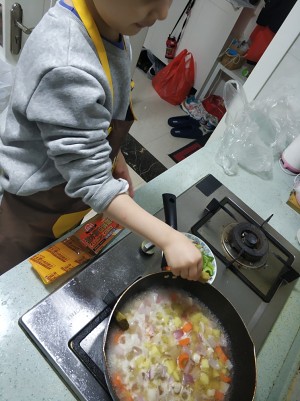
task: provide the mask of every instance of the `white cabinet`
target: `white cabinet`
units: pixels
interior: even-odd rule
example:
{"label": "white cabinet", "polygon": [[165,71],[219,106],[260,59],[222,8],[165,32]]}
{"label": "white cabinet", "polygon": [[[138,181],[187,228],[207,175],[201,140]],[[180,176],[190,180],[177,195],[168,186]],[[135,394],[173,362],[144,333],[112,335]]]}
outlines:
{"label": "white cabinet", "polygon": [[[196,0],[192,13],[179,46],[177,53],[186,48],[193,53],[196,64],[196,74],[194,87],[199,90],[203,85],[214,65],[216,60],[224,45],[243,8],[236,10],[227,0]],[[161,60],[166,63],[165,54],[165,43],[168,36],[188,1],[186,0],[174,0],[169,13],[168,18],[164,21],[158,21],[149,29],[144,46],[150,50]]]}
{"label": "white cabinet", "polygon": [[206,96],[212,93],[223,97],[223,80],[226,81],[232,79],[239,81],[243,85],[246,80],[246,77],[242,75],[243,65],[241,68],[234,70],[230,70],[223,66],[220,62],[216,62],[216,63],[209,77],[201,89],[197,92],[196,96],[199,100],[203,100]]}

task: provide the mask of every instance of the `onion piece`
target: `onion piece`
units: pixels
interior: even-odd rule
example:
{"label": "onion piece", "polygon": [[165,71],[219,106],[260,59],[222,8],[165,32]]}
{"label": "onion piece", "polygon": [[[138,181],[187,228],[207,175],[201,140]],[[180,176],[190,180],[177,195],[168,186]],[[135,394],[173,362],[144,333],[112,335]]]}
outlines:
{"label": "onion piece", "polygon": [[181,386],[182,387],[180,383],[176,382],[175,381],[172,385],[173,390],[175,394],[179,394],[181,390]]}
{"label": "onion piece", "polygon": [[214,348],[215,348],[217,344],[213,336],[211,335],[209,335],[207,339],[207,341],[213,349]]}
{"label": "onion piece", "polygon": [[226,394],[230,386],[230,384],[222,381],[221,383],[220,381],[220,391],[225,394]]}
{"label": "onion piece", "polygon": [[149,374],[149,380],[152,380],[156,378],[160,378],[162,379],[166,377],[166,374],[167,370],[165,366],[160,364],[155,364],[157,365],[152,366],[149,371],[148,376]]}
{"label": "onion piece", "polygon": [[220,370],[220,365],[218,361],[212,358],[209,358],[209,363],[210,367],[216,370]]}
{"label": "onion piece", "polygon": [[227,360],[225,363],[225,367],[230,370],[234,367],[233,366],[232,362],[228,359]]}
{"label": "onion piece", "polygon": [[206,396],[213,397],[214,397],[215,393],[215,389],[208,389],[206,394],[208,395]]}
{"label": "onion piece", "polygon": [[203,356],[206,356],[207,354],[207,349],[203,343],[202,342],[198,344],[197,343],[196,352]]}
{"label": "onion piece", "polygon": [[192,375],[188,373],[184,373],[183,376],[183,380],[182,382],[184,386],[191,384],[192,384],[194,383],[194,379]]}
{"label": "onion piece", "polygon": [[207,340],[202,333],[198,333],[198,335],[200,339],[204,344],[205,345],[208,347],[211,347],[210,344]]}
{"label": "onion piece", "polygon": [[201,357],[198,353],[195,353],[192,355],[192,359],[195,364],[199,364]]}
{"label": "onion piece", "polygon": [[193,361],[191,360],[193,359],[189,359],[184,369],[184,373],[186,374],[190,373],[190,372],[192,369],[194,365]]}
{"label": "onion piece", "polygon": [[179,330],[175,330],[173,333],[175,339],[177,340],[181,338],[184,334],[183,330],[181,329],[177,329]]}
{"label": "onion piece", "polygon": [[226,347],[227,345],[227,340],[226,338],[222,333],[220,339],[220,344],[222,347]]}
{"label": "onion piece", "polygon": [[135,345],[132,349],[132,350],[135,355],[139,355],[142,354],[142,349],[136,346]]}

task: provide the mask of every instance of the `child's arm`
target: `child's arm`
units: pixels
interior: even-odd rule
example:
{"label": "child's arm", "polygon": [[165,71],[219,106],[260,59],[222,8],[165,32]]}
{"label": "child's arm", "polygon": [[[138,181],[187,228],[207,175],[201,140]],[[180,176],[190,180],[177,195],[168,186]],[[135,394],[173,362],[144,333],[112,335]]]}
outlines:
{"label": "child's arm", "polygon": [[121,194],[114,198],[105,211],[105,215],[147,239],[162,249],[164,253],[169,266],[174,274],[186,278],[193,280],[198,280],[201,274],[202,268],[202,259],[201,254],[197,248],[181,233],[175,230],[157,218],[153,216],[138,205],[126,194]]}

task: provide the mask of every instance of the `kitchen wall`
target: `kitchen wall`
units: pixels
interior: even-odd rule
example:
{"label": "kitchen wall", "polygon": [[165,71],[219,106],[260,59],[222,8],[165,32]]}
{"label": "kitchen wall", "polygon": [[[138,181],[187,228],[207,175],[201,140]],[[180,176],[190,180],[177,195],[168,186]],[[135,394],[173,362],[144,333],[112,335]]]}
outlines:
{"label": "kitchen wall", "polygon": [[288,92],[289,94],[294,96],[298,101],[299,106],[300,104],[300,36],[299,34],[298,36],[288,51],[262,89],[257,98],[262,98],[270,96],[276,96],[284,94]]}
{"label": "kitchen wall", "polygon": [[248,40],[251,33],[256,25],[256,20],[262,8],[264,7],[265,3],[266,2],[262,1],[254,8],[243,8],[243,9],[237,21],[230,34],[230,37],[236,37],[240,39]]}
{"label": "kitchen wall", "polygon": [[[242,8],[236,9],[227,0],[196,0],[192,13],[181,40],[178,47],[177,54],[182,50],[186,48],[193,53],[196,65],[195,88],[198,89],[202,86],[213,66],[217,57],[242,11]],[[166,63],[165,54],[165,43],[183,9],[187,3],[187,0],[174,0],[170,9],[168,17],[165,21],[158,21],[149,29],[144,46],[149,49],[162,61]],[[176,29],[175,33],[177,38],[180,30]],[[183,22],[178,26],[181,28]]]}
{"label": "kitchen wall", "polygon": [[[204,84],[207,78],[214,67],[216,61],[219,54],[227,43],[228,37],[248,38],[254,27],[257,16],[264,4],[263,0],[255,9],[243,8],[235,9],[232,4],[225,0],[197,0],[192,11],[192,13],[179,46],[177,53],[182,49],[186,48],[192,52],[195,58],[196,66],[195,88],[199,90]],[[165,54],[165,43],[168,35],[171,31],[184,8],[188,0],[173,0],[168,17],[165,21],[158,21],[154,26],[149,29],[144,46],[149,49],[161,60],[166,63]],[[175,31],[176,37],[179,33],[178,27]]]}

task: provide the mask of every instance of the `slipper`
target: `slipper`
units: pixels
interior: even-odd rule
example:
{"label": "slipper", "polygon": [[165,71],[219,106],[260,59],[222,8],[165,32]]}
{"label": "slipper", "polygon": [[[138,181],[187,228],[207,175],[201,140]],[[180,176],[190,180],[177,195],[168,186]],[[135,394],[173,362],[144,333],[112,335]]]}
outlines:
{"label": "slipper", "polygon": [[188,115],[183,115],[185,116],[180,116],[172,117],[168,119],[168,125],[172,127],[187,126],[193,126],[198,127],[199,125],[199,121],[195,120],[195,119]]}
{"label": "slipper", "polygon": [[175,127],[170,130],[171,135],[175,137],[185,138],[192,139],[198,139],[202,137],[203,137],[203,133],[201,129],[199,128],[199,124],[197,127],[193,126],[185,127]]}

